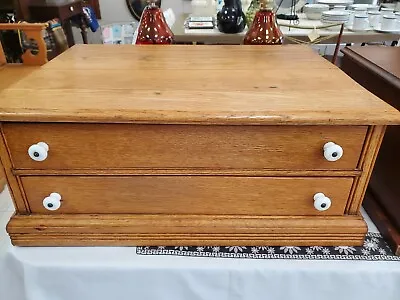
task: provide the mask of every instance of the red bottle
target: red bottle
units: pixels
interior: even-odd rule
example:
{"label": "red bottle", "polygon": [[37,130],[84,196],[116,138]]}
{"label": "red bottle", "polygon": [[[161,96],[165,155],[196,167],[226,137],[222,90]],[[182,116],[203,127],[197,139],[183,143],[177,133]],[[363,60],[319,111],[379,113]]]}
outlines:
{"label": "red bottle", "polygon": [[149,4],[145,8],[142,14],[140,22],[138,29],[138,33],[136,41],[136,44],[172,44],[174,41],[174,36],[171,30],[165,20],[162,10],[156,5],[154,0],[151,0]]}
{"label": "red bottle", "polygon": [[261,1],[261,8],[256,14],[253,21],[252,25],[246,34],[243,43],[246,45],[277,45],[282,44],[283,40],[283,35],[278,26],[276,20],[275,14],[273,11],[273,0],[266,1]]}

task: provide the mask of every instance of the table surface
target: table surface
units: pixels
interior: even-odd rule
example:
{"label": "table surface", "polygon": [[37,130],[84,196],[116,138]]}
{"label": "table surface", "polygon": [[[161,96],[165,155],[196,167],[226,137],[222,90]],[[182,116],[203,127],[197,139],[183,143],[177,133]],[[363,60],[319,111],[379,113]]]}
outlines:
{"label": "table surface", "polygon": [[381,71],[388,73],[396,77],[400,80],[400,47],[351,47],[347,49],[349,55],[357,57],[360,59],[364,60],[364,64],[368,62],[381,68]]}
{"label": "table surface", "polygon": [[[366,208],[379,227],[381,231],[392,244],[394,249],[400,254],[400,204],[399,199],[400,191],[400,187],[398,183],[400,164],[400,160],[398,154],[400,150],[400,129],[396,126],[389,126],[387,130],[378,155],[369,185],[371,193],[366,199]],[[344,56],[342,67],[349,75],[362,85],[394,107],[400,109],[400,47],[371,47],[350,47],[343,49]]]}
{"label": "table surface", "polygon": [[[183,14],[178,16],[176,21],[172,27],[176,42],[189,43],[193,42],[204,43],[237,44],[242,44],[243,39],[245,32],[234,34],[225,34],[218,31],[218,29],[205,30],[187,29],[184,28],[184,23],[189,14]],[[381,33],[374,31],[356,32],[345,29],[340,43],[354,43],[373,42],[392,41],[399,40],[400,34]],[[300,23],[298,25],[311,28],[307,29],[290,28],[285,26],[281,26],[281,30],[284,35],[305,41],[309,41],[308,35],[313,28],[324,25],[318,20],[308,20],[304,14],[299,14]],[[336,29],[318,29],[318,33],[323,37],[334,36],[323,42],[326,43],[336,43],[340,27]],[[286,20],[277,20],[281,24],[290,24],[290,22]],[[291,41],[285,41],[289,43]]]}
{"label": "table surface", "polygon": [[[181,45],[147,47],[124,45],[76,45],[41,68],[33,69],[5,87],[0,93],[0,121],[43,121],[156,123],[161,124],[228,124],[341,125],[367,125],[400,123],[400,113],[361,87],[349,78],[339,69],[315,53],[308,46],[292,45],[269,47],[235,46],[203,46]],[[9,81],[12,74],[4,67],[0,72],[0,81]]]}

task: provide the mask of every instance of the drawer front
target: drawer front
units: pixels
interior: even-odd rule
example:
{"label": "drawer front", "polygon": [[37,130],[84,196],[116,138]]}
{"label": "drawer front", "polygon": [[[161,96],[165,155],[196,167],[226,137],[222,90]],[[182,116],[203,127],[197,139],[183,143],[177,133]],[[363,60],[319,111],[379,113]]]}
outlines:
{"label": "drawer front", "polygon": [[[86,177],[72,176],[29,176],[21,178],[32,213],[44,214],[51,213],[100,213],[182,214],[249,215],[343,215],[353,180],[352,178],[318,178],[246,177],[176,176],[90,176]],[[62,199],[60,208],[55,211],[50,211],[44,208],[43,199],[47,197],[52,193],[58,193]],[[314,198],[315,193],[321,193],[330,198],[332,203],[329,209],[321,212],[314,208]]]}
{"label": "drawer front", "polygon": [[[11,154],[14,167],[18,169],[73,169],[152,168],[163,169],[172,168],[241,169],[280,169],[295,170],[356,169],[367,130],[366,126],[215,126],[177,125],[141,125],[119,124],[49,124],[5,123],[3,128]],[[326,161],[323,152],[324,144],[331,141],[343,147],[343,156],[337,161]],[[35,161],[28,156],[29,147],[39,142],[45,142],[49,147],[48,157],[42,161]]]}

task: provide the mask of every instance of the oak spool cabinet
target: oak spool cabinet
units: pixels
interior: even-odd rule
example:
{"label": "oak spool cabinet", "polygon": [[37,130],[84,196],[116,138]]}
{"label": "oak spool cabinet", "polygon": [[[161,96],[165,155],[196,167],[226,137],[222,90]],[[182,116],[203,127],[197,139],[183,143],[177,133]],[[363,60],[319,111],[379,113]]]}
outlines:
{"label": "oak spool cabinet", "polygon": [[0,111],[1,131],[0,156],[17,211],[7,226],[13,245],[26,246],[154,245],[361,245],[367,229],[359,210],[386,127],[400,122],[400,113],[361,87],[336,67],[304,46],[255,47],[249,46],[125,46],[77,45],[43,66],[26,70],[15,80],[11,79],[15,68],[0,67],[0,77],[9,80],[0,91]]}

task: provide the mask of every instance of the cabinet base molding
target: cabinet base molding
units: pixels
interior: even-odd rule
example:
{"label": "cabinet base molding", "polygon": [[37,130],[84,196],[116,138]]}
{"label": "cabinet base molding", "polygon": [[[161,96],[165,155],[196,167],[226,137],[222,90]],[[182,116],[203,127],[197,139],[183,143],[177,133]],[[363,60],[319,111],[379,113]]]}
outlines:
{"label": "cabinet base molding", "polygon": [[19,246],[152,246],[160,245],[165,246],[178,246],[182,245],[191,246],[220,246],[235,245],[249,246],[253,245],[286,246],[290,245],[303,246],[333,246],[337,245],[356,246],[362,244],[367,230],[366,223],[360,215],[348,216],[295,217],[287,216],[260,216],[164,215],[111,215],[107,214],[97,215],[78,214],[80,215],[17,215],[13,216],[7,228],[14,245]]}

